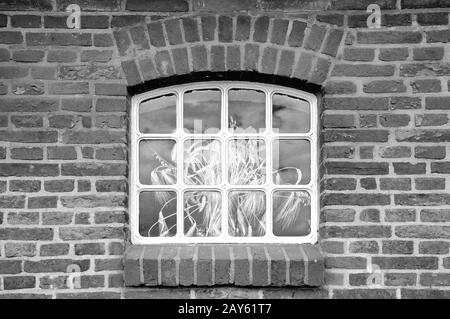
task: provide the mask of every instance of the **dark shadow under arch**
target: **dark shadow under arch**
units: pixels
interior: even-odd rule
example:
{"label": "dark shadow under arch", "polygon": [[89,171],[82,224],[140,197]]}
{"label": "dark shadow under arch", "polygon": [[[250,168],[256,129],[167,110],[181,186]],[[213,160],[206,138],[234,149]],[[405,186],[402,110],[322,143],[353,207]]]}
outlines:
{"label": "dark shadow under arch", "polygon": [[264,74],[251,71],[234,71],[214,72],[207,71],[203,72],[194,72],[182,75],[177,75],[151,80],[132,86],[128,87],[128,92],[131,96],[156,89],[170,86],[195,82],[214,81],[228,80],[229,81],[243,81],[254,82],[278,85],[304,91],[309,93],[316,94],[323,93],[320,85],[310,83],[304,80],[269,74]]}

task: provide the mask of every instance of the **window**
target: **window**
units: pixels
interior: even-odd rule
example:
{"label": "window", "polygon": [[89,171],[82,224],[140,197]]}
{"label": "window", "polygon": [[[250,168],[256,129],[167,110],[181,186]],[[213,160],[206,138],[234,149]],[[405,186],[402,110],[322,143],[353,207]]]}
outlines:
{"label": "window", "polygon": [[157,90],[135,96],[132,101],[131,125],[130,180],[130,208],[132,240],[134,244],[169,243],[296,243],[313,242],[317,241],[318,198],[317,109],[315,96],[304,92],[272,85],[234,82],[208,82],[176,86]]}

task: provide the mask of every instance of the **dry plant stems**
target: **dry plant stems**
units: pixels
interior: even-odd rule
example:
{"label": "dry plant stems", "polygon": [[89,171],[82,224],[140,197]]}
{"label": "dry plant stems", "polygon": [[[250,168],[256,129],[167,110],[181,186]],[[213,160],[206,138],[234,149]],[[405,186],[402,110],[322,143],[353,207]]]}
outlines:
{"label": "dry plant stems", "polygon": [[[266,175],[265,145],[262,140],[247,138],[237,138],[232,140],[229,146],[228,165],[228,175],[229,183],[233,185],[260,185],[265,183]],[[221,232],[221,197],[219,192],[206,190],[192,190],[184,193],[184,227],[186,236],[200,236],[204,237],[219,236]],[[209,139],[192,139],[189,145],[185,145],[183,170],[184,182],[189,185],[217,185],[221,183],[221,149],[219,140]],[[265,221],[266,206],[264,193],[260,191],[241,190],[231,192],[229,199],[229,235],[234,236],[263,236],[266,230]],[[302,208],[310,205],[310,199],[305,191],[277,191],[274,196],[274,212],[278,212],[273,224],[281,226],[282,231],[292,227],[302,213]],[[174,236],[173,231],[176,225],[168,226],[168,219],[176,216],[176,212],[170,203],[177,199],[172,192],[161,191],[156,193],[155,197],[161,206],[158,216],[158,221],[152,225],[148,231],[148,236],[154,228],[158,227],[159,236]],[[151,172],[151,184],[164,185],[174,184],[176,180],[176,166],[162,159],[160,155],[155,153],[160,165]],[[276,184],[283,184],[280,171],[293,171],[297,176],[296,185],[300,184],[302,176],[301,172],[298,168],[286,167],[273,172]],[[236,121],[231,118],[229,127],[233,130],[237,129]],[[172,152],[172,161],[176,164],[176,153],[175,148]]]}

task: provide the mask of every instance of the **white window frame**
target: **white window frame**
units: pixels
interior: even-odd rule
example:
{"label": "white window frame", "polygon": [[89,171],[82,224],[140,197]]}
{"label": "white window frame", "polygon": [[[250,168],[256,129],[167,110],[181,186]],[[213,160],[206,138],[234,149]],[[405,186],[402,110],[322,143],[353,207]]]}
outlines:
{"label": "white window frame", "polygon": [[[234,81],[208,81],[172,86],[154,90],[134,96],[131,101],[130,132],[131,149],[129,153],[129,208],[131,235],[132,244],[214,243],[316,243],[318,239],[319,189],[318,119],[317,100],[315,95],[298,90],[275,85],[250,82]],[[232,186],[225,184],[227,171],[227,140],[231,137],[256,137],[262,139],[266,142],[266,183],[261,185],[253,186],[246,185]],[[191,138],[210,139],[222,139],[222,156],[224,160],[224,165],[222,171],[222,184],[218,186],[204,185],[187,185],[183,183],[182,145],[187,137]],[[221,235],[216,237],[184,237],[183,232],[183,192],[191,189],[216,190],[222,194],[222,211],[222,228]],[[306,185],[275,185],[272,181],[272,140],[284,138],[301,138],[309,141],[311,148],[311,174],[310,183]],[[244,189],[261,190],[266,193],[266,235],[258,237],[236,237],[228,236],[228,203],[227,198],[230,190],[246,190]],[[176,191],[177,197],[177,235],[170,237],[144,237],[139,234],[139,193],[145,190],[159,191],[166,190]],[[277,190],[301,190],[306,191],[310,194],[311,202],[310,233],[306,236],[276,236],[272,234],[272,193]],[[177,183],[173,185],[144,185],[139,182],[139,141],[145,139],[174,139],[177,144]],[[221,117],[222,130],[217,134],[187,134],[182,131],[183,123],[183,96],[186,91],[197,90],[201,89],[220,89],[222,102]],[[266,96],[266,129],[264,133],[238,134],[228,133],[227,94],[228,89],[246,89],[263,91]],[[310,105],[310,131],[306,133],[271,133],[272,123],[272,114],[271,105],[272,95],[278,93],[306,100]],[[177,132],[168,134],[146,134],[139,132],[139,106],[142,101],[168,94],[175,94],[177,101]]]}

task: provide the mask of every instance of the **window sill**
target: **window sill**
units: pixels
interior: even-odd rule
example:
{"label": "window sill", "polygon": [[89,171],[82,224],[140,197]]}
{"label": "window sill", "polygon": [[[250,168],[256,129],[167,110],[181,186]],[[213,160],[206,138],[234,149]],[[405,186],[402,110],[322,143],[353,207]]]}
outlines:
{"label": "window sill", "polygon": [[315,245],[309,244],[297,244],[241,245],[237,244],[197,245],[131,245],[127,248],[125,256],[125,286],[201,286],[224,285],[247,286],[319,286],[323,284],[324,278],[324,262],[323,255]]}

